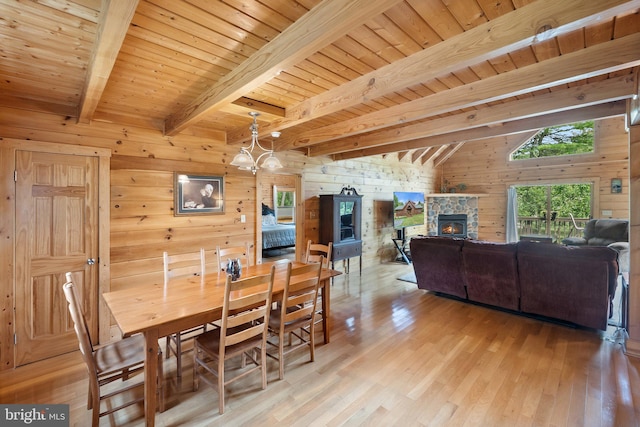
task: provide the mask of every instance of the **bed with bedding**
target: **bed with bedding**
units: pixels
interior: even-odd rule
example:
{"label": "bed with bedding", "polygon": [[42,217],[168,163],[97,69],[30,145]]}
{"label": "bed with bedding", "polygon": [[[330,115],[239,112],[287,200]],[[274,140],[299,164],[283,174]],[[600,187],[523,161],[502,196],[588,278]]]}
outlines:
{"label": "bed with bedding", "polygon": [[263,215],[262,224],[262,250],[292,247],[296,245],[296,240],[295,223],[278,223],[274,215],[269,214]]}

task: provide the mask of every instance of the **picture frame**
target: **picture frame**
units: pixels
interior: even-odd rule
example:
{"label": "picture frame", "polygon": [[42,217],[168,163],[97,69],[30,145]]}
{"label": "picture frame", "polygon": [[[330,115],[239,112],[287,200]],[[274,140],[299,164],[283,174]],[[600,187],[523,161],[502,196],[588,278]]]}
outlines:
{"label": "picture frame", "polygon": [[174,172],[174,216],[187,215],[196,215],[219,214],[224,213],[224,181],[222,176],[208,175],[198,175],[181,172]]}
{"label": "picture frame", "polygon": [[611,180],[611,193],[621,193],[622,191],[622,180],[618,178],[614,178],[612,179]]}

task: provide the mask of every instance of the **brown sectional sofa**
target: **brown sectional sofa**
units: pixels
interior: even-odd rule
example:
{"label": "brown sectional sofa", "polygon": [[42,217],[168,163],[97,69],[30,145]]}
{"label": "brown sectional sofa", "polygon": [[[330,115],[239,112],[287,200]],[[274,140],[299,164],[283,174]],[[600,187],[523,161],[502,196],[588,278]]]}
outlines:
{"label": "brown sectional sofa", "polygon": [[574,247],[527,241],[512,243],[499,243],[443,237],[412,237],[410,244],[413,264],[419,288],[433,291],[518,312],[548,317],[590,328],[605,330],[612,308],[612,300],[616,290],[618,271],[617,252],[607,247],[586,246]]}

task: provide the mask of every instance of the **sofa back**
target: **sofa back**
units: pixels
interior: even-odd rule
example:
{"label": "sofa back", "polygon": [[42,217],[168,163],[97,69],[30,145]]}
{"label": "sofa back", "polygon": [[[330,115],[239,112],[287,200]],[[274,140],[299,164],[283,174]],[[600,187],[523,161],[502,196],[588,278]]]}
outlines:
{"label": "sofa back", "polygon": [[416,276],[418,288],[444,293],[462,298],[467,298],[462,260],[462,247],[464,239],[445,237],[413,237],[410,242],[410,251]]}
{"label": "sofa back", "polygon": [[462,248],[462,254],[468,298],[474,301],[514,310],[519,310],[520,285],[518,274],[516,257],[517,243],[497,243],[485,241],[466,240]]}
{"label": "sofa back", "polygon": [[551,317],[589,327],[604,330],[606,329],[611,300],[616,289],[618,272],[617,253],[608,247],[588,246],[576,247],[522,241],[518,243],[517,259],[520,282],[520,309],[524,312]]}
{"label": "sofa back", "polygon": [[583,231],[584,237],[587,241],[587,245],[602,246],[606,246],[612,243],[619,242],[628,242],[629,240],[628,233],[629,221],[616,219],[592,219],[587,222]]}

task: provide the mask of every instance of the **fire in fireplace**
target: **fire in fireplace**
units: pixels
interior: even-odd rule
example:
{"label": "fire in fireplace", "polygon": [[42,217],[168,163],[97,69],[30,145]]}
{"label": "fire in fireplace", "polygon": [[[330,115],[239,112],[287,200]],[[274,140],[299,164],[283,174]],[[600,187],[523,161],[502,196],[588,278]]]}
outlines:
{"label": "fire in fireplace", "polygon": [[440,214],[438,217],[438,236],[455,237],[467,237],[467,214]]}

